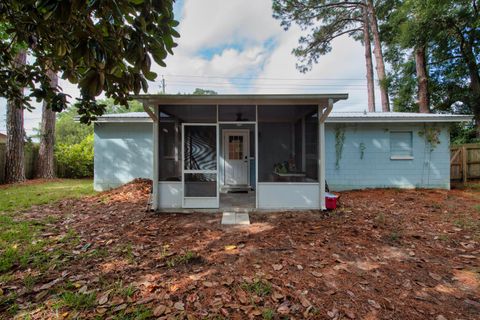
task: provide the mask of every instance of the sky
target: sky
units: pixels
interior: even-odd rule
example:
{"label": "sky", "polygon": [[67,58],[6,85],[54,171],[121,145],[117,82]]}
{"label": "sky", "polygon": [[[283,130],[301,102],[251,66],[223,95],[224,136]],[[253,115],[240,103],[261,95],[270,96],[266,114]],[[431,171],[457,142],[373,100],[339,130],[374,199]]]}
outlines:
{"label": "sky", "polygon": [[[349,93],[349,99],[335,104],[334,111],[364,111],[367,107],[367,98],[364,56],[364,50],[361,44],[346,36],[337,39],[332,43],[333,50],[318,61],[309,72],[302,74],[296,68],[297,58],[290,53],[297,45],[302,32],[296,25],[286,31],[280,26],[280,22],[272,17],[271,0],[178,0],[175,4],[175,17],[180,23],[177,29],[181,36],[177,41],[179,46],[174,49],[174,55],[167,58],[165,69],[155,64],[152,68],[159,76],[156,81],[150,83],[149,93],[161,92],[162,76],[165,81],[167,93],[191,93],[197,88],[214,90],[221,94],[250,93],[281,93],[288,94],[311,93]],[[32,112],[25,111],[25,127],[28,135],[34,133],[33,129],[38,127],[41,120],[41,105]],[[72,96],[71,101],[78,96],[78,88],[66,81],[61,80],[60,85],[65,92]],[[0,99],[0,132],[5,133],[5,101]],[[377,86],[376,91],[377,109],[379,106],[379,94]]]}

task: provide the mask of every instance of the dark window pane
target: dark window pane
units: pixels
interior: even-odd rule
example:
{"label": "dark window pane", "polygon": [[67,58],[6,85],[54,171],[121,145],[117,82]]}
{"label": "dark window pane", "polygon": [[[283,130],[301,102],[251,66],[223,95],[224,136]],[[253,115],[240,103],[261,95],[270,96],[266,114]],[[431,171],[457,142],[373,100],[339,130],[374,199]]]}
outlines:
{"label": "dark window pane", "polygon": [[159,125],[159,181],[181,181],[181,169],[180,165],[181,161],[180,156],[181,140],[180,125],[172,121],[165,122],[160,120]]}
{"label": "dark window pane", "polygon": [[186,173],[185,176],[185,197],[217,197],[217,183],[216,174],[202,174],[198,173],[190,174]]}

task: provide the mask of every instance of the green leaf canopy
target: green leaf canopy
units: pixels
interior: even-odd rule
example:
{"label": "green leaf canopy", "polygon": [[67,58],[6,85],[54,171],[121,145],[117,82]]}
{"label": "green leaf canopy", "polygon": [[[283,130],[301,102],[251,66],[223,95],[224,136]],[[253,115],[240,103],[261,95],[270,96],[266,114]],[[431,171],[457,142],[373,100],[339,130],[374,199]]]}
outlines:
{"label": "green leaf canopy", "polygon": [[[61,88],[50,88],[46,71],[50,69],[60,73],[62,78],[78,85],[81,95],[78,108],[82,122],[88,122],[104,112],[104,106],[96,104],[96,97],[103,92],[106,97],[113,98],[116,103],[126,105],[131,93],[138,94],[142,89],[145,93],[148,87],[147,80],[153,81],[157,75],[151,71],[152,60],[164,67],[164,61],[176,45],[174,39],[180,36],[174,29],[178,24],[173,15],[173,0],[5,0],[0,2],[0,49],[2,53],[0,57],[0,96],[16,101],[23,107],[31,108],[30,102],[31,98],[47,101],[55,111],[61,111],[67,107],[67,96],[61,92]],[[26,50],[34,59],[26,65],[15,64],[15,57],[19,50]],[[23,94],[23,88],[29,89],[26,95]]]}

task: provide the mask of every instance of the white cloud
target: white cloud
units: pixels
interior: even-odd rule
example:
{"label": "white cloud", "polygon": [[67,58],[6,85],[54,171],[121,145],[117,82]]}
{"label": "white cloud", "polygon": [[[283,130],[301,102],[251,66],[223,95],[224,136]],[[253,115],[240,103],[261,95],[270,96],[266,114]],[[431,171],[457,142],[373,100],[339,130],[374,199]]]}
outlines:
{"label": "white cloud", "polygon": [[264,47],[260,46],[255,46],[241,51],[230,48],[225,49],[220,53],[215,54],[209,59],[198,56],[191,56],[183,52],[177,54],[168,58],[166,62],[167,68],[156,67],[155,71],[162,74],[195,75],[214,75],[237,76],[245,73],[252,69],[257,68],[265,59],[267,55]]}
{"label": "white cloud", "polygon": [[[155,71],[161,75],[165,75],[168,93],[187,92],[192,92],[196,87],[209,88],[219,92],[224,92],[235,93],[240,91],[234,84],[233,77],[243,76],[252,72],[257,72],[261,67],[268,55],[266,48],[262,46],[254,46],[241,51],[232,48],[224,49],[221,53],[215,54],[209,59],[197,56],[191,56],[183,52],[178,53],[167,60],[167,68],[155,67]],[[161,79],[152,84],[154,88],[159,86]],[[216,78],[202,77],[211,75],[220,76],[220,78]],[[154,89],[153,92],[158,91],[158,89]]]}
{"label": "white cloud", "polygon": [[179,26],[179,32],[181,36],[179,43],[183,50],[190,52],[194,52],[201,49],[210,48],[227,44],[228,45],[241,43],[245,45],[255,44],[264,41],[273,36],[277,35],[281,29],[278,23],[271,16],[271,1],[267,0],[260,1],[258,0],[205,0],[201,1],[195,0],[185,0],[182,15],[182,19]]}

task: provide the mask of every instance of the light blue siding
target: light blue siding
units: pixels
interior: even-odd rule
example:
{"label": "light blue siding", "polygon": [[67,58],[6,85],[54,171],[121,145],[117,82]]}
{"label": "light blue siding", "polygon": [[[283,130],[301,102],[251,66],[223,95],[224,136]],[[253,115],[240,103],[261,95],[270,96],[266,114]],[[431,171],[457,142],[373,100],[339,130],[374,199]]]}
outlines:
{"label": "light blue siding", "polygon": [[[347,124],[326,123],[326,177],[329,187],[333,190],[341,190],[388,187],[411,188],[415,187],[428,188],[450,188],[450,180],[449,130],[447,125],[436,124],[436,127],[442,129],[439,136],[440,142],[431,152],[429,145],[419,133],[424,130],[424,124],[403,124],[395,123],[375,124],[371,123]],[[152,142],[152,123],[95,123],[95,155],[94,184],[96,190],[104,190],[115,187],[128,182],[138,177],[147,178],[152,178],[153,149]],[[412,131],[412,160],[391,160],[391,150],[390,135],[391,131]],[[336,167],[335,136],[335,129],[340,126],[345,129],[345,140],[343,144],[343,150],[338,168]],[[364,146],[364,154],[361,160],[361,146]],[[251,174],[255,171],[252,165]]]}
{"label": "light blue siding", "polygon": [[99,191],[113,188],[126,183],[136,178],[152,178],[153,166],[153,160],[152,123],[95,123],[94,132],[94,188]]}
{"label": "light blue siding", "polygon": [[[419,133],[424,130],[424,124],[398,124],[393,123],[377,124],[332,124],[326,124],[326,179],[331,190],[340,190],[389,187],[408,188],[418,187],[423,188],[450,188],[450,168],[449,131],[447,126],[438,124],[435,126],[442,129],[439,136],[440,143],[431,152],[431,147]],[[407,160],[391,160],[390,134],[393,131],[412,131],[412,153],[413,159]],[[336,142],[335,133],[337,128],[343,128],[345,135],[341,157],[337,168],[336,163]],[[363,159],[361,159],[361,153],[362,145],[364,149]]]}

